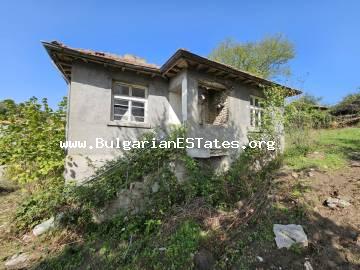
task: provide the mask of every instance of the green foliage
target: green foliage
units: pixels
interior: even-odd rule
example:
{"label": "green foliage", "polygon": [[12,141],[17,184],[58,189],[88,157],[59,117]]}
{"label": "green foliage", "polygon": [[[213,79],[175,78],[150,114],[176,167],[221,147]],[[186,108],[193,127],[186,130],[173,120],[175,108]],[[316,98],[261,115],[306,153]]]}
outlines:
{"label": "green foliage", "polygon": [[309,140],[303,138],[299,145],[295,147],[290,141],[290,145],[288,146],[284,155],[284,160],[286,164],[297,170],[300,170],[308,168],[333,169],[337,169],[343,167],[349,158],[351,158],[348,153],[360,151],[360,128],[346,128],[342,129],[336,129],[314,130],[310,131],[308,136],[312,138],[311,142],[307,145],[303,144]]}
{"label": "green foliage", "polygon": [[16,232],[20,232],[25,231],[37,224],[41,222],[45,219],[53,216],[58,213],[59,207],[63,205],[65,200],[63,190],[64,186],[63,182],[56,179],[49,179],[47,182],[46,188],[37,191],[24,199],[20,205],[19,205],[15,214],[13,228]]}
{"label": "green foliage", "polygon": [[258,42],[251,42],[239,43],[230,39],[228,39],[220,43],[211,53],[209,57],[214,60],[254,74],[266,78],[273,78],[277,76],[287,76],[291,73],[287,63],[295,57],[294,45],[281,35],[276,35],[274,36],[266,37],[262,40]]}
{"label": "green foliage", "polygon": [[319,109],[319,103],[321,98],[309,95],[310,94],[304,94],[304,95],[294,100],[286,106],[287,126],[288,130],[293,129],[302,129],[304,128],[309,129],[313,128],[317,129],[322,128],[329,128],[332,118],[328,110],[323,110]]}
{"label": "green foliage", "polygon": [[16,105],[14,101],[10,99],[8,99],[0,101],[0,120],[5,120],[9,117],[9,113],[14,107],[15,109]]}
{"label": "green foliage", "polygon": [[[166,269],[172,270],[183,269],[190,269],[193,264],[191,255],[195,253],[198,250],[199,242],[202,239],[200,227],[195,223],[190,221],[186,221],[178,228],[174,234],[172,234],[166,242],[166,248],[165,253],[163,257],[160,253],[157,260],[162,261],[162,264],[166,265]],[[158,269],[165,269],[163,267]]]}
{"label": "green foliage", "polygon": [[360,114],[360,91],[359,89],[357,93],[350,94],[346,96],[336,105],[331,108],[331,113],[334,115],[339,115],[356,114]]}
{"label": "green foliage", "polygon": [[66,100],[61,103],[58,110],[54,111],[49,107],[46,98],[40,104],[36,98],[31,98],[30,100],[16,106],[7,106],[6,117],[10,124],[0,125],[0,148],[2,149],[0,159],[0,164],[4,164],[8,165],[7,172],[10,178],[21,184],[36,182],[40,184],[50,178],[55,178],[60,176],[63,170],[65,153],[59,146],[59,142],[65,139],[65,113],[64,108]]}

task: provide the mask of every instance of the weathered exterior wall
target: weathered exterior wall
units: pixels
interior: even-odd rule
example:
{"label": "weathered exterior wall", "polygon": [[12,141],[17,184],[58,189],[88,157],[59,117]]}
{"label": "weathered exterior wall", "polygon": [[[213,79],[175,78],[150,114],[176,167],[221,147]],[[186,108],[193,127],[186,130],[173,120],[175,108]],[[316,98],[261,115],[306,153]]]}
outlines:
{"label": "weathered exterior wall", "polygon": [[[94,145],[93,149],[85,148],[68,149],[65,176],[66,180],[76,180],[83,179],[93,174],[94,168],[100,166],[105,161],[113,158],[121,154],[120,149],[108,148],[96,149],[95,144],[97,138],[102,138],[107,141],[112,141],[118,138],[121,140],[133,140],[137,138],[145,132],[149,132],[151,128],[160,127],[165,127],[169,108],[168,97],[168,84],[165,80],[138,75],[135,73],[110,70],[98,65],[79,62],[73,65],[72,78],[69,95],[70,99],[68,123],[68,133],[67,140],[74,141],[86,141],[88,145]],[[149,92],[148,97],[148,126],[144,127],[128,127],[120,126],[111,121],[111,114],[112,102],[111,89],[113,80],[142,85],[147,87]]]}
{"label": "weathered exterior wall", "polygon": [[[69,93],[69,103],[67,140],[74,141],[86,141],[88,145],[93,145],[94,149],[84,148],[68,149],[65,176],[67,180],[81,180],[93,174],[95,168],[101,165],[105,161],[121,155],[121,149],[106,148],[96,149],[95,144],[96,138],[102,138],[108,142],[116,139],[125,140],[135,140],[143,133],[159,127],[164,130],[171,124],[178,124],[183,123],[188,127],[188,137],[199,137],[209,140],[237,140],[244,144],[247,143],[247,134],[250,128],[250,95],[262,96],[260,92],[256,89],[235,81],[225,80],[193,70],[184,70],[170,80],[138,74],[134,72],[113,70],[100,65],[78,62],[73,65],[72,78]],[[114,80],[126,83],[142,85],[148,87],[148,106],[147,111],[148,123],[133,127],[121,126],[111,120],[112,97],[111,92],[112,84]],[[229,93],[227,100],[228,112],[228,123],[224,125],[216,125],[200,124],[200,116],[198,102],[198,83],[200,79],[204,80],[215,81],[227,86]],[[190,156],[201,158],[209,158],[211,150],[207,149],[193,149],[187,151]],[[221,161],[226,167],[233,158],[241,151],[228,149]]]}
{"label": "weathered exterior wall", "polygon": [[[188,115],[187,124],[190,137],[200,137],[209,140],[217,139],[221,141],[227,140],[228,141],[238,140],[241,144],[245,144],[248,142],[247,135],[250,130],[250,95],[262,96],[262,93],[258,89],[252,88],[247,85],[229,80],[223,80],[213,76],[196,71],[188,71]],[[204,80],[215,81],[227,86],[229,92],[228,101],[227,99],[229,110],[228,123],[225,125],[206,125],[208,124],[199,125],[200,119],[198,108],[198,82],[200,79]],[[237,156],[241,149],[228,149],[226,155],[222,158],[225,167],[228,166],[232,159]],[[190,150],[187,152],[194,157],[201,157],[205,158],[211,155],[210,150],[202,148]]]}

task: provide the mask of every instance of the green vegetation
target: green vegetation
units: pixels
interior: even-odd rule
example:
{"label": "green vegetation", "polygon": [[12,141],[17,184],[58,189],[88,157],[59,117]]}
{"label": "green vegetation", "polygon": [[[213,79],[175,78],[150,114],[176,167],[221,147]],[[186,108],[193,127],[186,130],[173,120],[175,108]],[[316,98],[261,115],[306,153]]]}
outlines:
{"label": "green vegetation", "polygon": [[[256,262],[255,255],[258,248],[269,249],[274,248],[272,225],[277,222],[300,223],[308,213],[306,206],[299,204],[290,205],[280,202],[273,204],[267,200],[272,186],[272,173],[281,165],[282,157],[272,159],[273,155],[264,149],[246,149],[226,172],[216,172],[208,165],[188,157],[183,149],[146,148],[130,150],[126,156],[110,162],[96,172],[96,180],[81,186],[64,185],[57,169],[41,176],[32,171],[40,165],[32,160],[32,153],[24,152],[22,157],[32,162],[29,171],[32,181],[17,181],[26,184],[36,183],[36,190],[24,199],[18,208],[13,225],[19,235],[42,221],[61,212],[60,226],[54,234],[61,234],[65,231],[76,235],[75,239],[70,238],[73,243],[63,248],[50,250],[48,256],[35,268],[40,269],[75,269],[82,268],[96,269],[100,268],[111,269],[194,269],[194,255],[201,250],[210,250],[216,261],[216,269],[228,269],[235,265],[240,269],[251,269]],[[276,123],[284,122],[289,142],[283,161],[293,168],[299,170],[310,167],[337,168],[345,164],[348,152],[359,151],[359,129],[353,128],[338,130],[314,130],[312,124],[314,112],[309,108],[311,102],[298,101],[287,106],[285,116],[279,109],[283,104],[283,91],[277,87],[265,89],[264,116],[260,133],[251,134],[250,139],[269,139],[279,141]],[[98,216],[105,205],[117,197],[120,190],[125,189],[138,182],[146,184],[142,195],[144,199],[140,211],[130,214],[121,212],[100,224],[94,222],[94,217]],[[27,110],[33,127],[46,120],[48,124],[61,123],[60,114],[42,108],[34,101],[22,108]],[[296,182],[286,193],[289,200],[298,201],[308,189],[306,183]],[[187,181],[180,183],[175,176],[172,165],[175,161],[183,164],[187,172]],[[47,135],[52,141],[61,138],[63,130],[50,126]],[[168,136],[168,140],[186,136],[185,128],[175,128]],[[294,247],[290,252],[297,256],[303,255],[303,249]],[[151,140],[157,137],[157,133],[147,133],[144,139]],[[151,187],[156,182],[159,188],[157,192],[152,192]],[[16,153],[9,153],[5,157],[10,161]],[[237,208],[238,201],[244,202],[246,206]],[[21,124],[36,136],[35,130]],[[11,119],[12,128],[20,123]],[[63,156],[55,152],[55,156],[60,160]],[[45,138],[40,137],[40,148]],[[43,132],[43,127],[37,130]]]}
{"label": "green vegetation", "polygon": [[360,90],[358,90],[357,93],[350,94],[346,96],[336,105],[331,108],[331,113],[334,115],[344,115],[359,114],[360,116]]}
{"label": "green vegetation", "polygon": [[45,182],[50,178],[57,178],[61,176],[64,166],[64,159],[65,155],[64,150],[59,147],[59,142],[65,139],[65,108],[66,100],[61,103],[58,110],[54,111],[49,107],[46,98],[40,104],[36,98],[32,98],[28,101],[17,105],[11,102],[5,102],[7,108],[3,112],[2,118],[6,120],[6,124],[0,124],[0,149],[2,149],[0,156],[0,164],[6,164],[8,175],[11,179],[21,184],[33,183],[32,188],[40,187],[46,184]]}
{"label": "green vegetation", "polygon": [[343,128],[345,129],[321,130],[312,130],[309,135],[312,138],[311,143],[307,143],[308,139],[304,137],[304,141],[308,144],[306,146],[300,147],[294,144],[290,139],[287,141],[288,145],[284,158],[284,162],[292,168],[296,170],[302,170],[308,168],[331,169],[337,169],[344,166],[349,158],[349,153],[354,152],[360,152],[360,128]]}
{"label": "green vegetation", "polygon": [[295,57],[294,45],[281,35],[276,35],[274,36],[267,37],[258,42],[250,42],[240,43],[230,39],[225,40],[212,51],[209,57],[211,59],[254,74],[266,78],[273,78],[279,76],[286,76],[290,75],[290,69],[286,64]]}

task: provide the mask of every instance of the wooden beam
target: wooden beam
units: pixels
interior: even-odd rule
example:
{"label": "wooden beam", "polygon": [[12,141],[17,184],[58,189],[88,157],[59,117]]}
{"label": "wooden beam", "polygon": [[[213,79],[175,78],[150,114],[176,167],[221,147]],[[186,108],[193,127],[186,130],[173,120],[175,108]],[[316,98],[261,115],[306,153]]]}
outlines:
{"label": "wooden beam", "polygon": [[221,76],[225,74],[225,72],[224,71],[220,71],[215,74],[217,76]]}
{"label": "wooden beam", "polygon": [[187,68],[189,65],[187,61],[183,59],[177,63],[177,66],[181,68]]}
{"label": "wooden beam", "polygon": [[213,73],[217,71],[218,70],[214,68],[210,68],[205,71],[208,73]]}
{"label": "wooden beam", "polygon": [[200,71],[203,70],[206,66],[201,64],[198,64],[196,68],[199,72]]}

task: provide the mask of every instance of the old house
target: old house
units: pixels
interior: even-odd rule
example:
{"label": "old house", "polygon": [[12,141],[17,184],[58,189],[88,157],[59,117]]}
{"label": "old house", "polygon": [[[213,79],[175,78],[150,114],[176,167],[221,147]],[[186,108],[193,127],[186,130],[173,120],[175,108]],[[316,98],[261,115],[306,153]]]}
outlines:
{"label": "old house", "polygon": [[[100,138],[109,141],[119,138],[119,140],[135,140],[143,133],[156,128],[166,131],[170,125],[186,124],[189,137],[199,138],[246,142],[248,133],[256,130],[261,123],[261,100],[263,96],[260,85],[270,86],[275,83],[200,56],[183,49],[176,51],[161,67],[148,63],[143,59],[127,55],[121,57],[113,54],[81,49],[74,49],[55,41],[53,42],[42,42],[52,60],[63,76],[69,87],[68,96],[67,141],[87,141],[87,147],[68,148],[66,178],[80,180],[92,174],[94,169],[105,161],[113,158],[121,153],[120,149],[88,147]],[[227,164],[239,150],[229,150],[207,149],[201,148],[188,149],[188,154],[197,158],[214,158],[221,164]],[[288,88],[290,96],[298,91]]]}

